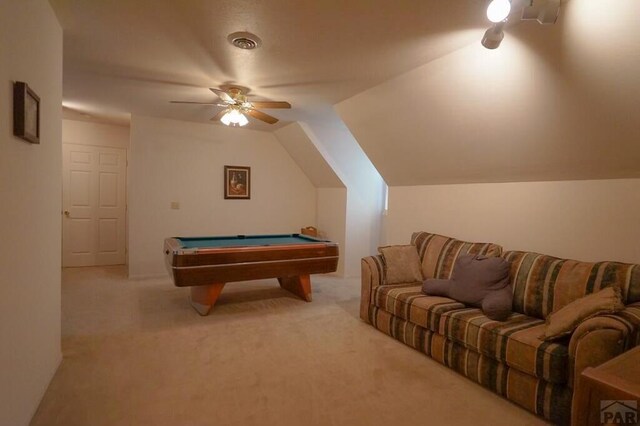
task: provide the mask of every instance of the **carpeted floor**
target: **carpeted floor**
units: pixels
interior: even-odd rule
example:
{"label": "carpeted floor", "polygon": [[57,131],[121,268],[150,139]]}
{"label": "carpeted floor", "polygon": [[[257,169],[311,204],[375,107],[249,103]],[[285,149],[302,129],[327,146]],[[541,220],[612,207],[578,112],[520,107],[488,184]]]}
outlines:
{"label": "carpeted floor", "polygon": [[312,276],[314,302],[307,303],[280,289],[276,280],[227,284],[211,315],[201,318],[187,303],[188,290],[174,287],[169,278],[128,281],[124,267],[72,268],[63,271],[63,360],[33,420],[31,425],[95,426],[106,425],[241,426],[356,425],[542,425],[547,423],[420,353],[375,330],[358,318],[360,279],[344,279],[328,276]]}

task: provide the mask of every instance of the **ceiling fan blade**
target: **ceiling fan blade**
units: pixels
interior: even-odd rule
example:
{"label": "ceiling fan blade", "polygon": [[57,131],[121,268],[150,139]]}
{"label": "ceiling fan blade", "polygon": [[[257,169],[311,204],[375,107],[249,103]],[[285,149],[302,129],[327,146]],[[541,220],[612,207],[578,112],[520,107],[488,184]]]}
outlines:
{"label": "ceiling fan blade", "polygon": [[235,100],[226,92],[222,90],[214,88],[210,88],[211,91],[219,96],[223,101],[228,103],[230,104],[234,104]]}
{"label": "ceiling fan blade", "polygon": [[270,124],[274,124],[280,121],[276,118],[260,111],[253,109],[251,109],[245,112],[249,115],[250,115],[255,118]]}
{"label": "ceiling fan blade", "polygon": [[211,121],[219,121],[227,112],[226,108],[225,110],[222,110],[219,112],[214,116],[209,120]]}
{"label": "ceiling fan blade", "polygon": [[190,104],[209,105],[218,105],[218,103],[214,102],[201,102],[183,101],[169,101],[170,103],[185,104]]}
{"label": "ceiling fan blade", "polygon": [[270,108],[274,109],[278,108],[279,109],[287,109],[291,108],[291,104],[287,102],[281,101],[250,101],[251,104],[256,108],[265,108],[270,109]]}

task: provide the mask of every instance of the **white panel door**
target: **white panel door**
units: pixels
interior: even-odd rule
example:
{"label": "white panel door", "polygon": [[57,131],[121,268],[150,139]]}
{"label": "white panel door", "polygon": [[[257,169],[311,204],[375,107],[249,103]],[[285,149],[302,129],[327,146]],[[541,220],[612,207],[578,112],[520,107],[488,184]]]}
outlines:
{"label": "white panel door", "polygon": [[126,259],[125,246],[126,218],[126,196],[125,192],[126,172],[126,151],[121,149],[70,144],[63,144],[63,267],[125,264]]}

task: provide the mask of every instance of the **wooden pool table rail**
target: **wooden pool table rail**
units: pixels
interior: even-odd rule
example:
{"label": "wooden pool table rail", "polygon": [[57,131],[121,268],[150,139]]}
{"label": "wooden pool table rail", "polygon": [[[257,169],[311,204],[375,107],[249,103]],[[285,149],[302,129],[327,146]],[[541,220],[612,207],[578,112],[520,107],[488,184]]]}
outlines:
{"label": "wooden pool table rail", "polygon": [[190,301],[193,307],[202,315],[207,315],[220,295],[225,283],[260,279],[277,278],[282,288],[309,302],[312,300],[310,274],[336,272],[339,255],[338,245],[331,242],[300,244],[198,248],[183,249],[178,239],[166,238],[164,250],[166,266],[173,279],[175,285],[179,287],[191,287]]}

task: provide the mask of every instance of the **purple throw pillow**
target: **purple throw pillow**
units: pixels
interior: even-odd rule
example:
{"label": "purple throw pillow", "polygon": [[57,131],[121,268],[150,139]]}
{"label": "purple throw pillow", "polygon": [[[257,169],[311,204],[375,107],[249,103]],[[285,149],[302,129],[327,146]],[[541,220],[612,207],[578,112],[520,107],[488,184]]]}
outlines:
{"label": "purple throw pillow", "polygon": [[452,280],[442,279],[428,279],[423,282],[422,288],[422,292],[428,295],[437,296],[450,297],[449,293],[451,286]]}
{"label": "purple throw pillow", "polygon": [[459,256],[454,265],[452,276],[452,280],[440,280],[428,279],[423,284],[423,292],[430,295],[444,296],[472,306],[482,308],[484,314],[491,319],[501,321],[507,319],[512,311],[513,295],[509,280],[510,265],[505,259],[498,257],[490,257],[479,255],[464,254]]}

